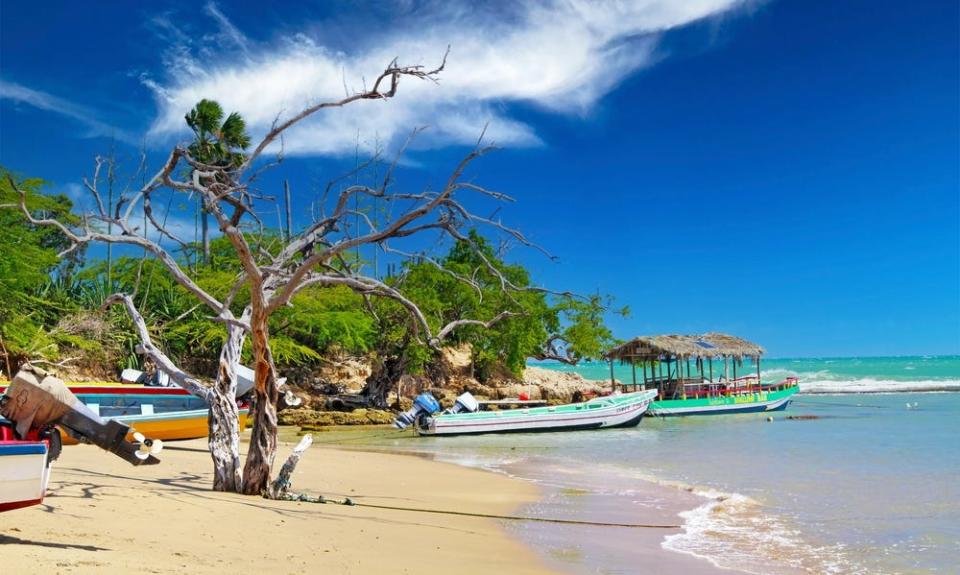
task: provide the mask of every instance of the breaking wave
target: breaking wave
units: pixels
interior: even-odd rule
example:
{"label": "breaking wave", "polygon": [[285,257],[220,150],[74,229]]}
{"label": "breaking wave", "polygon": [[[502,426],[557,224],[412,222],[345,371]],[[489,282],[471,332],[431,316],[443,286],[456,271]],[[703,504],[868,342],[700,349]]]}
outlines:
{"label": "breaking wave", "polygon": [[770,573],[771,561],[799,572],[854,575],[869,572],[845,557],[843,544],[816,546],[804,540],[799,531],[782,518],[764,511],[758,502],[741,494],[725,493],[710,489],[697,489],[692,492],[707,500],[702,506],[679,514],[684,521],[681,533],[666,536],[661,544],[664,549],[696,556],[707,560],[719,568],[734,569],[758,575]]}
{"label": "breaking wave", "polygon": [[[783,368],[777,368],[762,371],[764,381],[772,381],[792,376],[799,379],[801,393],[814,394],[873,393],[891,393],[960,391],[960,378],[902,379],[891,379],[880,377],[854,377],[844,374],[838,374],[828,370],[806,371],[795,371]],[[910,371],[910,365],[905,370]]]}

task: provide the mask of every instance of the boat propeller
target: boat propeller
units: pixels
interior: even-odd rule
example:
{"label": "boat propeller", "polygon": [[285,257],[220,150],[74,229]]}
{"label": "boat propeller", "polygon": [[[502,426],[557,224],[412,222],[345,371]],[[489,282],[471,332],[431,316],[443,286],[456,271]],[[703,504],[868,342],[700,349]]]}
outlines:
{"label": "boat propeller", "polygon": [[157,440],[146,438],[142,433],[136,432],[133,435],[133,439],[139,445],[134,455],[139,459],[144,460],[148,459],[151,455],[157,455],[163,450],[163,442],[157,439]]}

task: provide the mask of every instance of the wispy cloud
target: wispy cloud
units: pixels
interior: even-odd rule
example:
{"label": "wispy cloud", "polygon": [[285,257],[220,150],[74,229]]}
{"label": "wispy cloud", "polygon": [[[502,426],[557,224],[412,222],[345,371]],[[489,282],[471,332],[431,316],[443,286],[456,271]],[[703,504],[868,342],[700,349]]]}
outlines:
{"label": "wispy cloud", "polygon": [[217,22],[220,32],[220,36],[225,39],[234,47],[242,52],[245,57],[249,57],[248,39],[220,10],[214,2],[208,2],[205,6],[205,12]]}
{"label": "wispy cloud", "polygon": [[518,7],[504,3],[501,10],[480,12],[462,3],[417,5],[399,13],[385,33],[383,25],[357,28],[348,45],[324,44],[323,25],[308,26],[273,43],[253,42],[239,30],[215,4],[207,4],[206,12],[218,25],[216,40],[223,48],[228,41],[234,53],[181,43],[172,44],[166,56],[166,76],[162,79],[145,78],[143,82],[154,90],[159,111],[150,131],[152,136],[167,137],[184,132],[183,116],[200,98],[216,98],[227,110],[241,112],[254,132],[263,133],[279,115],[292,114],[311,102],[337,98],[370,82],[395,56],[403,64],[435,65],[451,44],[450,58],[438,84],[405,80],[396,100],[364,103],[323,113],[288,134],[285,151],[296,154],[340,154],[354,150],[358,131],[362,140],[396,141],[418,126],[430,126],[424,146],[473,143],[486,124],[488,137],[500,144],[526,146],[541,142],[533,127],[509,115],[504,104],[525,103],[557,114],[584,115],[602,98],[632,73],[658,61],[657,44],[662,32],[726,12],[742,4],[741,0],[638,0],[634,2],[595,2],[584,0],[546,0]]}
{"label": "wispy cloud", "polygon": [[101,136],[110,137],[134,145],[138,144],[136,138],[126,131],[99,120],[95,112],[83,106],[48,93],[32,89],[22,85],[0,79],[0,99],[6,99],[28,105],[38,109],[55,113],[75,120],[87,129],[86,137],[94,137]]}

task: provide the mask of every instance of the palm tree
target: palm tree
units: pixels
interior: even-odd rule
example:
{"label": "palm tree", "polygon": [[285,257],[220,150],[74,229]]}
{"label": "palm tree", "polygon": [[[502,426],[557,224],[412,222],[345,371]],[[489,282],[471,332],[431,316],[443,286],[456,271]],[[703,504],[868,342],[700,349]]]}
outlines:
{"label": "palm tree", "polygon": [[[194,133],[195,139],[188,148],[188,152],[197,161],[226,168],[238,168],[247,157],[243,151],[250,145],[250,137],[246,131],[245,120],[236,112],[231,113],[223,120],[224,112],[219,103],[212,100],[202,99],[185,117],[186,123]],[[202,246],[204,263],[209,263],[210,249],[208,230],[209,224],[209,214],[205,209],[201,209],[202,227]]]}

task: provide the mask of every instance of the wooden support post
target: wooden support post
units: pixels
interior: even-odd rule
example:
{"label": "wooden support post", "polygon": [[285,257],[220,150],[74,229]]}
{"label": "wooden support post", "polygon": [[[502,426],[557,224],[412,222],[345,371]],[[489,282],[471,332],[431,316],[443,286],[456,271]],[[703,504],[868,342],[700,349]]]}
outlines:
{"label": "wooden support post", "polygon": [[663,399],[664,394],[663,391],[663,361],[658,359],[658,370],[659,374],[658,381],[657,385],[658,385],[660,399]]}
{"label": "wooden support post", "polygon": [[631,359],[632,375],[633,391],[637,391],[637,377],[636,370],[635,361],[632,357]]}
{"label": "wooden support post", "polygon": [[610,369],[611,385],[612,391],[616,392],[616,384],[615,380],[614,371],[613,361],[612,358],[609,362]]}
{"label": "wooden support post", "polygon": [[712,358],[713,357],[709,358],[709,371],[710,379],[711,383],[713,381],[712,362]]}
{"label": "wooden support post", "polygon": [[761,380],[760,357],[758,356],[756,357],[757,375],[757,380],[758,386],[761,385]]}

